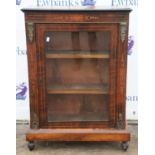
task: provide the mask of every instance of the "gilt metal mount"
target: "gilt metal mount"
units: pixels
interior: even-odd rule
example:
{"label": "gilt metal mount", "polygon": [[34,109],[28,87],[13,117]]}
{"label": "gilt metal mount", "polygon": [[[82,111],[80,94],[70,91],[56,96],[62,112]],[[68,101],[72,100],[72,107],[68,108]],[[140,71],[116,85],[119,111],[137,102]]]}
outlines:
{"label": "gilt metal mount", "polygon": [[33,116],[32,128],[35,129],[39,128],[38,127],[38,118],[36,113],[34,113]]}
{"label": "gilt metal mount", "polygon": [[29,41],[32,43],[34,36],[34,23],[30,22],[27,23],[27,27],[28,33]]}
{"label": "gilt metal mount", "polygon": [[118,116],[117,127],[118,129],[122,129],[123,125],[123,121],[122,123],[123,120],[122,117],[122,113],[120,112],[119,111]]}
{"label": "gilt metal mount", "polygon": [[127,23],[125,22],[120,22],[120,33],[121,41],[124,42],[125,40],[127,28]]}

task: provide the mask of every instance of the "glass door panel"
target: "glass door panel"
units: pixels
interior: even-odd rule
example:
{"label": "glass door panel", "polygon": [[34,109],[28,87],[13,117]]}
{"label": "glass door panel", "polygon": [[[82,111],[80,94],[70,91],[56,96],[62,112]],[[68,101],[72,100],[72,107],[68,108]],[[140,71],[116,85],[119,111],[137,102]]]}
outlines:
{"label": "glass door panel", "polygon": [[45,44],[46,53],[50,55],[55,54],[60,56],[57,58],[47,58],[46,63],[46,81],[48,108],[48,121],[51,122],[89,121],[108,121],[108,110],[109,76],[109,61],[108,57],[104,59],[105,58],[75,58],[77,57],[67,58],[61,57],[62,54],[70,56],[68,55],[72,54],[74,56],[78,54],[80,57],[80,54],[86,55],[95,54],[94,55],[104,54],[109,55],[110,47],[108,39],[111,37],[106,37],[111,33],[103,32],[65,32],[50,32],[45,33],[46,37],[46,42],[48,37],[50,38],[51,42]]}

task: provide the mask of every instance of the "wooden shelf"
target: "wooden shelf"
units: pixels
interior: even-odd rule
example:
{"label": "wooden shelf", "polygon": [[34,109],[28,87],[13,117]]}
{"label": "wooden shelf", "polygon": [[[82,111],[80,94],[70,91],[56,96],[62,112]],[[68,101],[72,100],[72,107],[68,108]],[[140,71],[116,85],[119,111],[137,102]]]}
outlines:
{"label": "wooden shelf", "polygon": [[51,52],[46,54],[46,58],[51,59],[59,59],[63,58],[62,59],[66,58],[70,59],[77,58],[93,58],[97,59],[95,58],[105,59],[109,59],[110,57],[110,56],[109,52],[105,51],[106,52],[90,52],[92,53],[88,52],[84,52],[78,51],[80,52],[75,51],[77,52],[56,52],[58,53],[54,52],[53,53]]}
{"label": "wooden shelf", "polygon": [[61,114],[57,115],[50,115],[50,117],[48,117],[48,122],[70,122],[68,121],[73,122],[83,122],[92,121],[90,122],[95,121],[108,121],[108,120],[107,116],[106,118],[104,114],[96,113],[95,112],[95,116],[93,112],[91,113],[88,114],[88,113],[76,115],[75,114],[73,115],[59,115]]}
{"label": "wooden shelf", "polygon": [[66,85],[60,86],[62,85],[56,85],[49,87],[48,86],[47,93],[50,94],[107,94],[109,93],[108,89],[108,85],[94,85],[90,84],[92,85]]}

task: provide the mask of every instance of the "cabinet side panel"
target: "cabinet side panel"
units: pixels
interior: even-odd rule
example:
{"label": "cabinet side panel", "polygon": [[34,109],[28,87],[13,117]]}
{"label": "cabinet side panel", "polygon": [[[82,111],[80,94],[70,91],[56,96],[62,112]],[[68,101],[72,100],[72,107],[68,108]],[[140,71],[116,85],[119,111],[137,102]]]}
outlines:
{"label": "cabinet side panel", "polygon": [[29,20],[25,20],[26,34],[27,49],[28,59],[28,69],[29,79],[30,99],[30,128],[34,129],[35,128],[39,128],[39,119],[38,102],[38,94],[37,77],[37,60],[36,51],[35,34],[35,24],[32,22],[27,21]]}
{"label": "cabinet side panel", "polygon": [[[128,35],[128,20],[125,22],[119,23],[119,32],[118,30],[119,36],[119,41],[117,49],[118,49],[117,52],[117,86],[116,86],[117,88],[116,93],[117,93],[116,97],[117,103],[117,111],[116,115],[117,119],[117,125],[116,123],[117,128],[123,128],[123,130],[126,126],[126,82],[127,64],[127,59]],[[125,15],[128,16],[125,18],[128,18],[129,15]]]}

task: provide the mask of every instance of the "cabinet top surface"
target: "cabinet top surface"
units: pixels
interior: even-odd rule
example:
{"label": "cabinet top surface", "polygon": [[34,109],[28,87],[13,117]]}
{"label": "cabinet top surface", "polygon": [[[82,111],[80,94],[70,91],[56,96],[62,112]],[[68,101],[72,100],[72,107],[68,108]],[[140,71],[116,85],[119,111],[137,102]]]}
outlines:
{"label": "cabinet top surface", "polygon": [[122,12],[128,12],[132,11],[132,9],[123,7],[107,7],[102,6],[98,7],[29,7],[21,9],[23,12],[32,11],[44,11],[53,12],[51,11],[55,12],[59,12],[63,11],[70,12],[70,11],[72,12],[81,11],[85,12],[90,11],[98,11],[105,12],[103,11],[114,12],[112,11],[116,12],[115,11],[117,12],[122,11],[120,12],[124,11]]}

